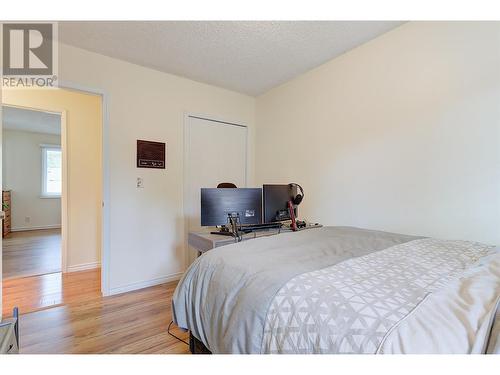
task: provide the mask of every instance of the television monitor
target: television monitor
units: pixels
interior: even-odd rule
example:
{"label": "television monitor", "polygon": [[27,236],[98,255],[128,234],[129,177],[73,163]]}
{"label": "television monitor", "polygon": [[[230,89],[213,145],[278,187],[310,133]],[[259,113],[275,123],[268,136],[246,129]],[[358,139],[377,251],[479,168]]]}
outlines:
{"label": "television monitor", "polygon": [[[290,220],[290,217],[288,209],[288,201],[294,198],[297,194],[297,188],[288,184],[279,185],[269,184],[267,185],[263,185],[263,203],[264,223],[269,223]],[[295,216],[297,217],[297,206],[294,209]]]}
{"label": "television monitor", "polygon": [[201,188],[201,226],[215,226],[228,224],[228,214],[239,216],[241,225],[261,224],[262,220],[262,188]]}

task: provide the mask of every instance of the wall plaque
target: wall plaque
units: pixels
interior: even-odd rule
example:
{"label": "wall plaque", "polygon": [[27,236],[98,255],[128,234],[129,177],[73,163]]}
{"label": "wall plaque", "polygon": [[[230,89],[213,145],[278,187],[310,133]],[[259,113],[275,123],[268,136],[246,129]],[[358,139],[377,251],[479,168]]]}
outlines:
{"label": "wall plaque", "polygon": [[165,169],[165,165],[166,145],[165,143],[141,140],[137,140],[137,168],[148,168]]}

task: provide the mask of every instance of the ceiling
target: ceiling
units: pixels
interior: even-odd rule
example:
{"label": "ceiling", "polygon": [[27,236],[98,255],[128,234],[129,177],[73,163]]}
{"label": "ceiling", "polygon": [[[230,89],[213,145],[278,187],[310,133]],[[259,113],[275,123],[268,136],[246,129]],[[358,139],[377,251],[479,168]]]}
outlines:
{"label": "ceiling", "polygon": [[59,22],[59,39],[64,43],[147,67],[254,96],[259,95],[305,72],[398,26],[404,22],[388,21],[170,21],[141,22],[123,21],[107,22]]}
{"label": "ceiling", "polygon": [[2,110],[3,128],[13,130],[33,132],[39,133],[59,135],[61,134],[60,114],[56,114],[39,111],[3,106]]}

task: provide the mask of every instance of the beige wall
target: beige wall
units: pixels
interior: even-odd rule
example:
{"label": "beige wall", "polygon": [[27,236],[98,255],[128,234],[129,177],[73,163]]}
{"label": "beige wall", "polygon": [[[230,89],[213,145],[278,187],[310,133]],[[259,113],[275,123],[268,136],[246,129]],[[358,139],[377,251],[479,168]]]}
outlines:
{"label": "beige wall", "polygon": [[[109,206],[110,212],[110,236],[109,287],[111,293],[129,290],[180,277],[185,267],[183,192],[184,115],[188,112],[209,115],[248,125],[250,158],[249,181],[253,183],[253,150],[255,99],[238,93],[167,74],[65,45],[60,45],[59,75],[62,82],[68,82],[105,91],[109,101],[108,111],[109,121],[109,170],[110,192]],[[166,170],[136,169],[136,139],[154,140],[167,143],[167,163]],[[144,178],[144,188],[136,189],[136,177]]]}
{"label": "beige wall", "polygon": [[[259,97],[257,101],[256,176],[258,183],[298,181],[304,185],[306,196],[301,211],[304,217],[330,225],[351,225],[407,233],[459,239],[467,239],[500,245],[500,22],[411,22],[347,53]],[[280,147],[291,152],[275,152]]]}
{"label": "beige wall", "polygon": [[4,190],[11,190],[12,204],[11,210],[12,230],[23,230],[61,227],[61,198],[41,198],[42,167],[42,153],[41,144],[60,145],[61,137],[59,135],[3,129],[3,156],[2,169]]}
{"label": "beige wall", "polygon": [[102,183],[101,154],[102,146],[101,142],[102,118],[101,97],[83,94],[78,92],[58,89],[54,90],[30,90],[12,89],[3,91],[3,104],[56,112],[66,112],[68,175],[68,218],[67,239],[68,243],[67,258],[67,265],[70,271],[82,268],[96,266],[100,262],[101,234],[101,201]]}

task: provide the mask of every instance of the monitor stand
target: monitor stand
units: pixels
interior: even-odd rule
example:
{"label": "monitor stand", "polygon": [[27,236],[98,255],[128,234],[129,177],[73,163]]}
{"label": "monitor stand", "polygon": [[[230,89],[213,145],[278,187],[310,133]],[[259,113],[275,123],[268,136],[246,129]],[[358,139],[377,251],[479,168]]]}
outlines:
{"label": "monitor stand", "polygon": [[228,222],[229,228],[225,225],[221,227],[220,231],[216,231],[210,232],[212,234],[228,236],[235,238],[238,242],[241,241],[241,234],[239,226],[241,226],[240,221],[239,215],[228,214]]}

